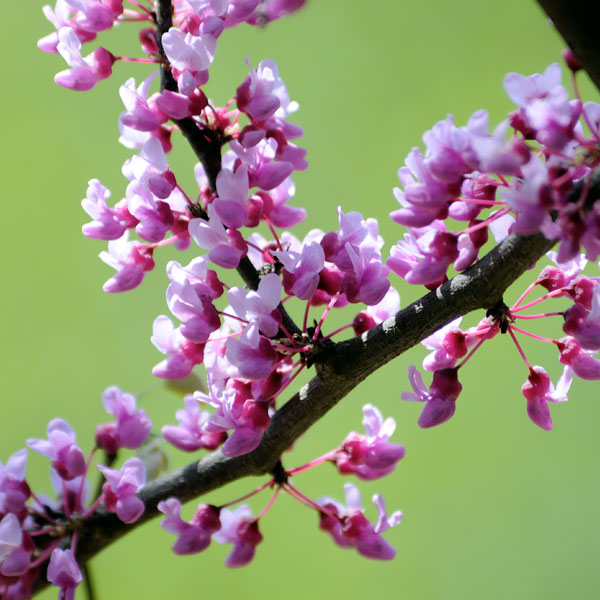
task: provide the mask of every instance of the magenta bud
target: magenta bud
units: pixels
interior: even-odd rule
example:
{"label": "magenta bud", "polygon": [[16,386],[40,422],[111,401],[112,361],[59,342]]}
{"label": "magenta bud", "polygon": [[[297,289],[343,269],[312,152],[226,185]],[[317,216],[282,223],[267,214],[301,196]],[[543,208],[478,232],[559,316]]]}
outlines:
{"label": "magenta bud", "polygon": [[568,68],[574,73],[582,69],[582,65],[581,64],[571,49],[567,48],[567,49],[563,50],[561,54]]}

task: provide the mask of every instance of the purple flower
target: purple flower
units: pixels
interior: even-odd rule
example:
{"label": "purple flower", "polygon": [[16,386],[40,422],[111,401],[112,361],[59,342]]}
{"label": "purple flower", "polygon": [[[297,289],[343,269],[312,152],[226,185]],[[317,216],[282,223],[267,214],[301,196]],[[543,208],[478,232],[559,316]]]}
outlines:
{"label": "purple flower", "polygon": [[567,393],[571,384],[573,373],[569,367],[565,367],[563,374],[559,380],[556,390],[551,382],[549,377],[543,367],[535,366],[530,369],[528,378],[521,388],[523,394],[527,400],[527,413],[532,422],[547,431],[553,429],[553,424],[548,405],[548,402],[563,402],[567,400]]}
{"label": "purple flower", "polygon": [[93,41],[96,37],[96,34],[79,28],[74,24],[71,18],[71,9],[65,0],[57,0],[54,9],[47,5],[42,8],[44,15],[51,24],[55,27],[56,31],[49,34],[38,41],[38,46],[42,51],[57,54],[59,53],[57,47],[59,42],[58,31],[64,27],[69,27],[73,29],[81,42]]}
{"label": "purple flower", "polygon": [[379,560],[392,560],[395,555],[395,550],[380,534],[384,531],[400,523],[403,516],[400,511],[396,511],[388,518],[383,497],[377,494],[373,495],[373,501],[378,511],[378,522],[374,525],[365,518],[359,491],[353,484],[348,483],[344,486],[347,508],[334,500],[327,498],[318,499],[318,503],[327,510],[320,513],[320,529],[329,533],[335,543],[342,547],[354,547],[362,556]]}
{"label": "purple flower", "polygon": [[269,340],[260,336],[257,324],[253,322],[244,328],[243,332],[239,338],[229,338],[226,343],[226,356],[231,363],[238,368],[240,375],[246,379],[257,380],[267,378],[278,359],[278,355],[273,349]]}
{"label": "purple flower", "polygon": [[146,440],[150,432],[152,424],[144,410],[136,410],[136,400],[134,396],[124,393],[116,385],[105,389],[102,397],[106,411],[116,417],[114,422],[99,425],[96,429],[96,443],[110,454],[115,454],[122,447],[133,449],[140,447]]}
{"label": "purple flower", "polygon": [[390,417],[384,421],[378,409],[369,403],[363,407],[363,424],[366,435],[351,432],[342,443],[332,459],[341,474],[353,473],[363,480],[372,480],[385,476],[394,470],[397,462],[404,457],[405,451],[404,446],[387,442],[396,427],[395,421]]}
{"label": "purple flower", "polygon": [[0,515],[8,512],[19,514],[25,510],[25,504],[30,495],[30,490],[28,485],[25,480],[25,472],[27,456],[27,449],[22,449],[11,455],[4,466],[0,460]]}
{"label": "purple flower", "polygon": [[16,515],[12,513],[7,513],[0,521],[0,576],[8,577],[17,577],[24,574],[30,567],[32,553],[35,549],[35,545],[29,534],[23,529]]}
{"label": "purple flower", "polygon": [[[169,197],[175,186],[175,178],[173,174],[169,169],[164,150],[160,142],[157,138],[151,137],[144,144],[140,153],[127,160],[124,164],[122,168],[123,175],[130,181],[136,181],[141,183],[158,198],[163,200]],[[139,192],[137,187],[129,194],[133,195],[136,191]]]}
{"label": "purple flower", "polygon": [[180,92],[189,96],[193,94],[197,86],[206,82],[208,78],[207,71],[214,58],[217,42],[216,36],[209,34],[201,34],[197,36],[183,32],[173,26],[162,38],[162,44],[166,54],[173,68]]}
{"label": "purple flower", "polygon": [[156,76],[156,71],[140,84],[137,89],[135,79],[131,78],[119,88],[119,94],[125,107],[126,111],[120,115],[119,122],[125,126],[141,132],[152,132],[168,120],[168,116],[159,110],[154,104],[150,105],[148,99],[148,95],[150,84]]}
{"label": "purple flower", "polygon": [[225,226],[231,228],[238,229],[244,225],[248,224],[249,213],[248,212],[248,193],[249,189],[248,178],[248,170],[244,165],[240,165],[235,172],[229,170],[224,168],[219,173],[216,180],[217,194],[213,204],[219,217]]}
{"label": "purple flower", "polygon": [[189,224],[189,234],[200,247],[209,250],[208,258],[216,265],[230,269],[237,267],[241,259],[247,253],[247,247],[240,233],[236,230],[226,230],[212,203],[208,208],[209,221],[200,218],[192,219]]}
{"label": "purple flower", "polygon": [[128,241],[128,231],[126,231],[120,239],[108,241],[108,252],[104,251],[99,254],[100,259],[118,272],[106,281],[102,289],[108,293],[114,293],[126,291],[133,289],[140,285],[146,273],[153,269],[155,264],[152,255],[152,248],[140,243]]}
{"label": "purple flower", "polygon": [[211,415],[208,411],[200,411],[198,400],[191,396],[187,396],[184,400],[185,408],[177,411],[176,416],[180,426],[167,425],[162,427],[161,432],[164,438],[170,443],[181,450],[190,452],[204,448],[209,450],[213,450],[220,446],[228,436],[224,431],[218,432],[207,432],[205,427]]}
{"label": "purple flower", "polygon": [[261,278],[257,291],[247,291],[239,287],[232,288],[228,293],[228,299],[237,316],[250,322],[255,322],[263,333],[270,337],[275,336],[279,330],[280,316],[276,310],[281,298],[281,282],[279,276],[274,273],[270,273]]}
{"label": "purple flower", "polygon": [[269,406],[267,402],[255,400],[252,395],[252,387],[239,381],[229,380],[228,385],[219,395],[215,394],[208,396],[200,392],[194,393],[194,399],[212,406],[217,409],[205,426],[205,431],[211,433],[218,433],[233,430],[220,451],[226,456],[238,456],[252,451],[258,446],[266,429],[270,423]]}
{"label": "purple flower", "polygon": [[319,275],[324,266],[324,252],[322,246],[318,243],[314,241],[302,247],[302,253],[292,252],[274,252],[273,255],[279,259],[284,265],[283,279],[286,292],[304,300],[310,299],[315,291],[320,280]]}
{"label": "purple flower", "polygon": [[570,367],[575,374],[579,377],[586,380],[596,380],[600,379],[600,360],[592,356],[593,352],[588,352],[583,350],[575,338],[571,337],[566,337],[555,342],[560,353],[560,362]]}
{"label": "purple flower", "polygon": [[250,69],[249,77],[237,88],[236,97],[238,109],[246,113],[254,120],[262,121],[275,114],[281,103],[280,97],[287,98],[287,91],[283,82],[279,77],[276,63],[268,59],[262,61],[255,72],[251,67],[247,56],[245,61]]}
{"label": "purple flower", "polygon": [[157,508],[167,516],[161,522],[161,527],[166,531],[178,537],[172,548],[174,554],[185,555],[201,552],[209,546],[211,539],[211,535],[221,528],[221,524],[219,516],[221,508],[206,504],[199,504],[192,518],[189,523],[182,520],[180,516],[181,508],[181,502],[175,497],[159,502]]}
{"label": "purple flower", "polygon": [[576,339],[583,349],[587,350],[596,351],[600,350],[600,285],[596,284],[593,289],[593,297],[590,311],[581,303],[577,302],[569,309],[565,312],[564,317],[563,331],[567,334],[572,336]]}
{"label": "purple flower", "polygon": [[246,147],[237,140],[233,140],[230,144],[231,148],[243,164],[248,167],[249,187],[258,187],[262,190],[273,190],[283,183],[291,174],[295,167],[293,163],[283,159],[279,150],[279,144],[276,138],[262,139],[254,146]]}
{"label": "purple flower", "polygon": [[425,385],[419,371],[412,364],[407,371],[414,392],[402,392],[401,396],[402,400],[409,401],[427,402],[419,418],[418,423],[420,427],[426,428],[438,425],[448,420],[454,415],[456,399],[463,387],[458,380],[456,368],[445,368],[434,372],[432,383],[429,390]]}
{"label": "purple flower", "polygon": [[112,54],[102,47],[98,48],[91,54],[84,59],[81,55],[81,42],[73,29],[69,27],[62,27],[58,32],[58,39],[57,50],[72,68],[58,73],[54,79],[57,84],[63,87],[77,91],[86,91],[91,89],[100,81],[110,76],[115,58]]}
{"label": "purple flower", "polygon": [[113,208],[107,206],[106,200],[110,195],[110,191],[106,188],[96,178],[89,181],[86,198],[82,200],[82,206],[85,212],[94,220],[90,223],[83,225],[82,232],[88,238],[104,240],[114,240],[120,238],[126,230],[129,223],[123,220],[118,212]]}
{"label": "purple flower", "polygon": [[183,379],[189,375],[195,365],[203,363],[204,344],[197,344],[186,339],[181,333],[179,328],[175,329],[172,322],[167,316],[161,315],[154,320],[153,327],[153,333],[151,340],[155,347],[164,354],[170,355],[167,358],[153,368],[152,373],[157,377],[174,380]]}
{"label": "purple flower", "polygon": [[52,552],[47,571],[47,578],[50,583],[60,588],[59,600],[73,600],[75,595],[75,589],[83,578],[78,564],[73,553],[70,549],[64,550],[57,548]]}
{"label": "purple flower", "polygon": [[27,444],[30,448],[48,458],[52,461],[52,466],[64,480],[70,480],[85,473],[85,459],[83,453],[75,442],[75,432],[67,422],[61,419],[53,419],[49,424],[47,428],[48,440],[36,439],[28,439]]}
{"label": "purple flower", "polygon": [[172,313],[182,321],[180,331],[185,338],[195,343],[201,344],[207,341],[211,333],[219,328],[221,324],[220,318],[216,309],[210,301],[199,297],[190,282],[186,279],[180,283],[173,281],[167,289],[167,304]]}
{"label": "purple flower", "polygon": [[145,482],[145,465],[139,458],[135,457],[126,461],[120,470],[111,469],[98,464],[98,468],[107,480],[103,486],[103,500],[105,508],[109,512],[116,513],[119,519],[125,523],[135,522],[144,512],[145,506],[142,500],[135,495],[143,486]]}
{"label": "purple flower", "polygon": [[374,305],[379,303],[388,291],[390,284],[388,280],[389,270],[381,261],[381,257],[377,249],[372,246],[365,246],[353,247],[347,241],[345,248],[353,267],[346,271],[342,283],[342,290],[350,303],[361,302],[368,305]]}
{"label": "purple flower", "polygon": [[167,265],[166,270],[170,281],[182,284],[184,280],[189,282],[199,298],[203,299],[214,300],[222,295],[223,291],[223,286],[218,277],[215,271],[207,268],[208,259],[203,256],[194,259],[185,267],[181,266],[177,261],[170,261]]}
{"label": "purple flower", "polygon": [[522,167],[522,179],[509,188],[502,187],[499,193],[501,198],[515,211],[517,217],[514,227],[515,233],[526,235],[541,232],[549,239],[554,239],[560,236],[560,228],[551,219],[548,209],[554,207],[555,202],[548,181],[548,168],[537,156],[532,156],[527,164]]}
{"label": "purple flower", "polygon": [[288,206],[287,203],[295,193],[295,187],[291,178],[287,178],[275,188],[271,190],[269,195],[272,201],[269,206],[265,205],[263,209],[264,215],[275,227],[284,228],[290,228],[305,220],[306,216],[306,210],[302,208]]}
{"label": "purple flower", "polygon": [[438,218],[445,218],[448,202],[453,200],[459,195],[462,178],[458,178],[454,181],[441,181],[432,174],[430,165],[424,159],[419,148],[412,149],[405,161],[406,166],[398,169],[398,177],[404,189],[394,188],[394,195],[403,208],[392,212],[390,216],[395,222],[408,227],[422,227],[428,225]]}
{"label": "purple flower", "polygon": [[215,541],[221,544],[230,543],[234,545],[225,562],[226,566],[232,568],[244,566],[250,562],[254,556],[257,545],[262,541],[263,537],[258,528],[258,522],[252,515],[250,508],[246,505],[242,505],[231,511],[226,508],[221,509],[220,518],[222,526],[218,532],[213,535]]}
{"label": "purple flower", "polygon": [[507,93],[513,102],[519,106],[523,107],[537,99],[545,98],[560,86],[561,76],[561,66],[557,63],[553,63],[547,67],[543,74],[534,74],[528,77],[517,73],[509,73],[504,80],[504,86]]}
{"label": "purple flower", "polygon": [[77,11],[75,22],[77,26],[86,31],[97,32],[111,28],[114,24],[119,15],[123,14],[123,0],[66,0],[68,5],[75,11]]}

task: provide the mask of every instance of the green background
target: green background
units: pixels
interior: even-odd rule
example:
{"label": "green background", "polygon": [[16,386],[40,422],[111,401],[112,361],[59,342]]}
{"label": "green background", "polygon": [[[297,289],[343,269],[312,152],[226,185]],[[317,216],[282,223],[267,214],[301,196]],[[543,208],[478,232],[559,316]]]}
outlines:
{"label": "green background", "polygon": [[[400,402],[408,365],[422,360],[424,349],[414,349],[370,378],[297,443],[285,466],[298,465],[337,445],[351,428],[360,430],[361,406],[370,401],[399,423],[394,440],[407,445],[407,455],[392,475],[381,481],[359,484],[371,517],[370,495],[382,491],[390,510],[402,508],[406,520],[386,535],[398,552],[391,563],[373,562],[335,546],[318,528],[315,515],[283,494],[261,525],[264,539],[251,566],[228,571],[222,562],[229,549],[215,544],[201,556],[177,557],[169,550],[174,539],[151,521],[101,554],[92,563],[99,598],[173,598],[232,597],[357,599],[366,597],[528,599],[597,598],[599,593],[598,551],[600,486],[597,479],[600,459],[598,387],[576,381],[568,404],[554,407],[555,431],[544,433],[528,421],[520,388],[527,374],[509,340],[499,335],[460,373],[464,388],[454,420],[434,430],[419,430],[416,421],[421,407]],[[161,358],[149,341],[153,318],[166,311],[164,264],[174,254],[159,255],[157,269],[134,291],[113,297],[102,293],[101,285],[113,272],[96,258],[105,243],[84,239],[79,229],[87,219],[79,205],[89,179],[98,176],[118,200],[126,187],[119,170],[130,152],[117,144],[118,86],[133,75],[139,82],[149,69],[119,62],[112,77],[87,94],[71,92],[53,85],[53,74],[64,68],[61,58],[37,51],[36,40],[51,30],[37,2],[7,2],[3,8],[1,107],[4,115],[2,154],[3,231],[2,236],[2,396],[0,461],[23,446],[27,437],[44,437],[47,421],[59,415],[75,426],[80,444],[89,451],[95,424],[107,420],[100,399],[103,389],[114,383],[135,394],[153,384],[150,368]],[[309,220],[297,229],[301,236],[311,227],[336,228],[336,205],[379,218],[387,249],[402,233],[386,216],[397,206],[390,190],[397,184],[396,171],[426,129],[451,112],[460,125],[478,108],[488,108],[494,125],[512,108],[501,86],[506,72],[537,73],[558,58],[563,45],[535,3],[513,0],[499,4],[474,0],[448,3],[426,0],[416,3],[313,0],[305,10],[262,31],[247,27],[227,31],[221,36],[208,90],[216,104],[226,102],[247,72],[243,60],[276,59],[291,96],[302,106],[293,118],[307,132],[299,143],[308,149],[309,170],[296,175],[296,204],[309,208]],[[344,480],[326,465],[296,478],[297,486],[314,498],[324,495],[342,498]],[[155,390],[141,400],[156,424],[172,423],[179,399]],[[136,55],[135,26],[127,25],[101,35],[100,43],[116,54]],[[192,153],[177,139],[170,161],[179,180],[193,194]],[[35,489],[50,494],[46,460],[30,455],[27,474]],[[559,372],[554,351],[539,344],[525,344],[532,362],[545,365],[555,380]],[[206,499],[220,503],[244,494],[263,480],[244,480]],[[398,284],[404,306],[421,292]],[[170,451],[173,466],[191,459]],[[584,83],[585,99],[597,100],[597,93]],[[260,510],[269,496],[262,494],[252,508]],[[185,263],[195,255],[193,249],[179,259]],[[520,283],[510,295],[514,298],[526,284]],[[39,597],[57,597],[53,588]]]}

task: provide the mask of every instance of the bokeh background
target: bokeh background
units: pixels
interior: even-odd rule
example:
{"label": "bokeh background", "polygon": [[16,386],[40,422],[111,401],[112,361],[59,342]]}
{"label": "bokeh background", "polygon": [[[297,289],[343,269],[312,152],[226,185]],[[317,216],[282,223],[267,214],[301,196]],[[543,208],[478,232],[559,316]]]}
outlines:
{"label": "bokeh background", "polygon": [[[386,535],[398,552],[394,562],[378,563],[338,548],[318,529],[316,516],[283,494],[261,526],[265,538],[251,566],[233,572],[222,565],[229,548],[215,545],[201,555],[177,558],[170,550],[173,539],[153,520],[96,557],[91,564],[99,598],[165,598],[231,597],[356,599],[365,597],[526,599],[597,598],[599,593],[598,551],[600,531],[598,470],[600,457],[598,386],[575,383],[569,404],[553,407],[555,430],[546,434],[528,421],[520,388],[527,374],[509,340],[498,335],[460,376],[464,386],[454,420],[434,430],[419,430],[416,421],[421,407],[400,402],[400,392],[407,387],[406,366],[421,361],[425,350],[417,347],[367,380],[303,438],[286,460],[287,467],[298,465],[337,445],[351,428],[360,430],[362,404],[372,402],[399,424],[394,440],[406,444],[407,456],[386,480],[359,484],[367,507],[372,493],[383,492],[390,510],[402,508],[406,520]],[[150,369],[161,357],[149,341],[153,318],[166,311],[164,265],[173,254],[158,255],[158,266],[138,290],[114,297],[102,293],[101,284],[113,272],[96,258],[105,244],[85,239],[79,231],[86,217],[79,205],[89,179],[98,176],[118,200],[126,189],[120,166],[131,153],[117,144],[118,86],[133,75],[139,81],[149,70],[142,66],[117,64],[112,77],[87,94],[71,92],[54,86],[53,74],[64,68],[61,58],[37,51],[36,40],[51,30],[36,2],[6,2],[3,11],[1,108],[4,115],[1,151],[3,210],[1,319],[2,327],[0,460],[4,461],[30,437],[44,437],[47,422],[58,415],[72,423],[86,452],[92,447],[94,425],[107,419],[100,400],[103,389],[113,383],[136,395],[154,384]],[[296,204],[309,208],[309,220],[297,229],[300,236],[313,227],[335,229],[337,205],[379,218],[387,249],[402,233],[386,216],[396,205],[391,189],[397,184],[396,171],[426,129],[451,112],[460,125],[477,109],[488,108],[494,125],[512,108],[501,84],[506,72],[537,73],[558,59],[563,44],[534,1],[508,0],[500,4],[473,0],[370,3],[354,0],[311,1],[303,12],[262,30],[246,27],[228,31],[221,37],[208,90],[216,104],[227,100],[248,71],[242,59],[248,54],[253,65],[266,57],[276,59],[291,96],[302,106],[292,120],[304,126],[310,169],[296,175]],[[326,465],[296,478],[296,484],[308,495],[342,497],[344,480]],[[156,388],[139,400],[158,426],[173,421],[180,398]],[[135,25],[102,34],[101,43],[116,54],[136,55]],[[179,180],[194,194],[191,151],[178,139],[170,161]],[[46,460],[30,454],[27,476],[38,491],[51,493]],[[546,365],[555,380],[560,371],[553,349],[526,343],[532,362]],[[263,481],[247,479],[204,499],[217,503],[240,496]],[[404,305],[421,294],[397,281]],[[172,467],[192,459],[169,450]],[[598,100],[597,94],[583,77],[584,98]],[[252,508],[260,511],[269,495],[260,495]],[[525,284],[521,282],[507,296],[515,298]],[[194,256],[193,249],[179,259],[185,263]],[[39,598],[56,598],[53,588]]]}

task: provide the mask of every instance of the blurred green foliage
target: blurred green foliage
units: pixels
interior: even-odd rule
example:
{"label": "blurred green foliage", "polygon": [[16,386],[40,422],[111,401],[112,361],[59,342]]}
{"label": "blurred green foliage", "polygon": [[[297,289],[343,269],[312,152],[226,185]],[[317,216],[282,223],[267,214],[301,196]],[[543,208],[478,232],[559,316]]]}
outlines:
{"label": "blurred green foliage", "polygon": [[[420,407],[400,402],[400,392],[407,386],[406,367],[425,356],[420,348],[398,359],[364,383],[299,442],[285,464],[294,467],[337,445],[350,429],[360,429],[361,407],[368,400],[399,422],[395,440],[407,445],[407,456],[386,480],[360,485],[366,505],[374,491],[384,492],[390,510],[402,508],[406,521],[387,535],[399,553],[392,563],[376,563],[334,546],[329,537],[317,530],[317,516],[283,495],[261,525],[265,538],[252,565],[234,572],[222,565],[227,549],[215,545],[202,555],[180,558],[170,552],[173,539],[152,521],[98,556],[91,564],[99,598],[165,598],[232,597],[357,599],[383,596],[430,599],[528,599],[597,598],[599,592],[598,555],[600,486],[597,480],[600,457],[598,387],[576,382],[568,405],[554,406],[555,431],[545,433],[528,422],[520,386],[527,376],[510,342],[498,335],[461,375],[464,388],[455,418],[438,429],[423,431],[415,425]],[[52,74],[64,68],[61,58],[40,53],[34,43],[52,29],[42,16],[42,2],[6,2],[3,13],[1,106],[4,117],[2,153],[4,219],[1,311],[3,336],[0,459],[4,461],[30,437],[43,437],[49,419],[62,416],[74,426],[84,449],[91,449],[94,425],[107,419],[100,401],[101,390],[114,383],[135,394],[154,384],[149,370],[161,357],[149,342],[153,317],[165,311],[165,255],[140,289],[116,297],[102,294],[101,284],[112,272],[95,257],[105,244],[84,239],[79,230],[86,217],[79,205],[89,179],[98,176],[118,200],[126,187],[119,168],[130,153],[117,144],[118,88],[128,77],[144,78],[149,68],[117,63],[112,77],[84,95],[55,87]],[[308,148],[309,170],[296,175],[296,204],[309,208],[309,220],[298,228],[301,236],[311,227],[335,228],[337,205],[379,218],[387,249],[402,233],[386,216],[397,206],[390,190],[397,184],[396,171],[426,129],[451,112],[462,125],[474,110],[487,108],[495,125],[511,107],[501,85],[506,72],[537,73],[558,59],[563,44],[535,3],[511,0],[499,4],[474,0],[366,3],[358,0],[312,0],[301,13],[261,30],[245,27],[227,31],[220,40],[208,90],[216,104],[225,103],[247,72],[244,55],[255,65],[263,58],[275,58],[291,95],[302,107],[293,119],[306,129],[300,144]],[[342,497],[344,480],[326,465],[297,478],[296,483],[307,495]],[[154,389],[141,402],[157,424],[173,422],[179,399]],[[100,36],[100,43],[117,54],[137,54],[134,27],[124,26]],[[178,139],[170,160],[179,180],[193,193],[192,152]],[[39,491],[50,492],[46,460],[30,455],[27,475]],[[533,362],[548,365],[555,380],[559,370],[553,350],[525,344]],[[246,479],[208,498],[214,502],[239,496],[261,482]],[[399,286],[404,305],[422,292]],[[597,100],[597,94],[583,82],[584,98]],[[191,460],[172,451],[173,466]],[[47,590],[40,598],[56,598],[56,590]],[[259,509],[268,496],[261,495],[253,506]]]}

